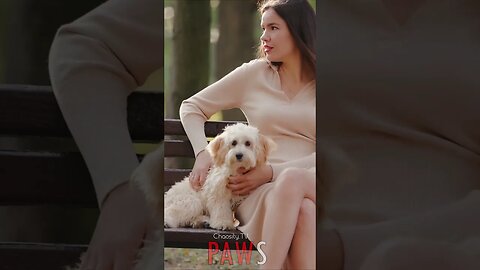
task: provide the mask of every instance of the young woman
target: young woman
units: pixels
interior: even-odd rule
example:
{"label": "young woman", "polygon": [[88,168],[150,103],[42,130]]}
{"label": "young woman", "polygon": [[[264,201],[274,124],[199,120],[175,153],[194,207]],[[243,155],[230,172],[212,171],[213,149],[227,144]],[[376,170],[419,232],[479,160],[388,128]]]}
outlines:
{"label": "young woman", "polygon": [[315,263],[315,179],[314,170],[308,170],[315,167],[315,74],[316,60],[314,44],[315,40],[315,12],[306,0],[270,0],[263,3],[259,10],[262,16],[261,25],[263,31],[260,48],[260,58],[243,65],[213,84],[183,102],[180,109],[180,115],[183,125],[195,151],[196,159],[190,178],[193,188],[200,188],[205,180],[207,172],[212,163],[209,154],[204,150],[208,142],[204,132],[204,122],[217,112],[225,109],[240,108],[244,113],[250,125],[256,126],[261,133],[273,139],[278,146],[271,156],[268,164],[254,169],[243,175],[231,178],[228,187],[236,194],[249,195],[237,210],[241,230],[256,244],[261,241],[267,243],[263,247],[268,260],[262,267],[266,269],[279,269],[283,267],[294,269],[315,269]]}

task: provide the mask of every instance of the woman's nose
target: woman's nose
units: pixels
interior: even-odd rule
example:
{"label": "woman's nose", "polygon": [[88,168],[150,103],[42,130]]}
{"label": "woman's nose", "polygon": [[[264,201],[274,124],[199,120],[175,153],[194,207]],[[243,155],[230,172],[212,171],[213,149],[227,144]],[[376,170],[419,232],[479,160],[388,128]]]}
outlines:
{"label": "woman's nose", "polygon": [[262,42],[263,41],[268,41],[269,39],[268,35],[267,35],[266,31],[264,31],[260,38]]}

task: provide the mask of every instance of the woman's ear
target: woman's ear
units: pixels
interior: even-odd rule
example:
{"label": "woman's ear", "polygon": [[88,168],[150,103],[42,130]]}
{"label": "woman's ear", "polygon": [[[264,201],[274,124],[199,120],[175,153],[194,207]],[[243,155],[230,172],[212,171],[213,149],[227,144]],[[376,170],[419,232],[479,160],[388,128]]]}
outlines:
{"label": "woman's ear", "polygon": [[208,144],[206,150],[208,151],[212,158],[213,162],[216,166],[218,166],[224,163],[225,157],[222,150],[224,145],[224,140],[222,137],[218,136]]}

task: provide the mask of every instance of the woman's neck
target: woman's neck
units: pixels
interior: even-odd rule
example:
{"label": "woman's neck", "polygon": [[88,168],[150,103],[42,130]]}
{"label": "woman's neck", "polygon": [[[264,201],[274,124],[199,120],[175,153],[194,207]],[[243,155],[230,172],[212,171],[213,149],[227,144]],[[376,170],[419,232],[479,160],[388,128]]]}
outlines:
{"label": "woman's neck", "polygon": [[283,78],[296,84],[304,84],[309,82],[314,79],[314,74],[307,70],[304,70],[307,68],[303,64],[300,56],[295,55],[291,57],[282,63],[279,69],[279,73]]}

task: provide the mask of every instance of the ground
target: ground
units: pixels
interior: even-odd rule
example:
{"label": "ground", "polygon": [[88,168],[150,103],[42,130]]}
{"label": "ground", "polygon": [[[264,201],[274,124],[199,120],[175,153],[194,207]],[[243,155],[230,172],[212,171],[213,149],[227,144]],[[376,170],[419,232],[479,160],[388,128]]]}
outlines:
{"label": "ground", "polygon": [[[251,255],[251,263],[246,265],[245,259],[242,264],[238,264],[238,258],[236,250],[231,250],[231,257],[234,263],[233,265],[230,265],[228,260],[224,260],[223,265],[221,261],[222,256],[221,252],[211,256],[212,258],[212,264],[209,264],[208,259],[209,255],[207,249],[192,249],[170,248],[165,248],[165,256],[164,261],[165,265],[164,269],[168,270],[187,269],[193,269],[197,270],[202,269],[230,269],[234,270],[243,269],[260,269],[256,262],[263,260],[258,251],[253,251]],[[228,257],[228,254],[224,255]]]}

